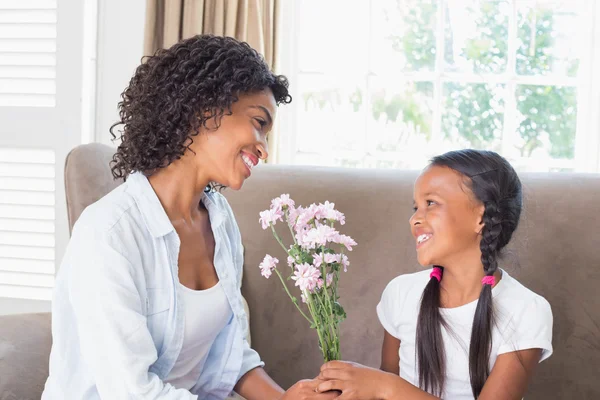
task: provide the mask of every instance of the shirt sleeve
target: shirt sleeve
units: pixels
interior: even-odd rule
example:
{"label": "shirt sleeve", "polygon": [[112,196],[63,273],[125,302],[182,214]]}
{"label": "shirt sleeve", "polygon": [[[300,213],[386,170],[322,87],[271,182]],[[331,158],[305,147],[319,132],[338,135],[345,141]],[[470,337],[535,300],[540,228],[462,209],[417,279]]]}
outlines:
{"label": "shirt sleeve", "polygon": [[536,296],[530,304],[525,309],[515,324],[511,324],[509,332],[504,333],[505,339],[499,348],[498,355],[516,351],[538,348],[542,350],[541,362],[550,357],[553,352],[552,340],[553,317],[550,305],[542,296]]}
{"label": "shirt sleeve", "polygon": [[81,261],[69,266],[69,297],[75,316],[75,324],[72,328],[77,329],[83,362],[93,376],[100,397],[108,399],[138,399],[187,400],[198,398],[186,390],[178,389],[163,381],[154,373],[150,372],[150,367],[157,359],[157,351],[147,326],[143,300],[135,284],[132,264],[104,239],[84,239],[74,240],[72,245],[77,246],[77,258]]}
{"label": "shirt sleeve", "polygon": [[399,286],[401,277],[398,277],[390,282],[386,287],[383,293],[380,301],[376,309],[379,320],[386,331],[395,338],[400,339],[399,337],[398,328],[396,320],[401,311],[402,303],[399,295],[400,291]]}

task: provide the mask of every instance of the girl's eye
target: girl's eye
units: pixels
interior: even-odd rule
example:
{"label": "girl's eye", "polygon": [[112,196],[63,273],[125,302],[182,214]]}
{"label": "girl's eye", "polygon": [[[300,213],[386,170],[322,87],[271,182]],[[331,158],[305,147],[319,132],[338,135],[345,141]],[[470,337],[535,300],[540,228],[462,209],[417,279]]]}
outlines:
{"label": "girl's eye", "polygon": [[431,200],[427,200],[427,204],[428,206],[435,205],[436,203],[435,201]]}
{"label": "girl's eye", "polygon": [[416,213],[418,209],[418,207],[414,206],[412,207],[413,213]]}
{"label": "girl's eye", "polygon": [[255,120],[259,123],[260,127],[260,128],[264,128],[266,125],[267,124],[266,121],[259,118],[255,118]]}

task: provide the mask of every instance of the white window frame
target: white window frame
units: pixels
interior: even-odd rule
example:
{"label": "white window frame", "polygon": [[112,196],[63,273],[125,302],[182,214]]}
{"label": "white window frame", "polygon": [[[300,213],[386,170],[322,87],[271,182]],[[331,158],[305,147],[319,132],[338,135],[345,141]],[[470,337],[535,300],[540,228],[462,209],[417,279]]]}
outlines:
{"label": "white window frame", "polygon": [[[514,94],[517,85],[544,85],[576,87],[578,95],[577,126],[575,145],[575,155],[573,160],[551,160],[545,165],[540,165],[545,161],[532,158],[513,158],[519,165],[528,166],[533,164],[538,168],[571,168],[578,172],[600,172],[600,76],[594,72],[600,70],[600,4],[594,0],[584,0],[585,13],[588,17],[586,23],[585,50],[582,55],[578,77],[574,78],[550,76],[524,76],[516,74],[517,18],[516,0],[512,0],[512,15],[509,19],[507,71],[503,74],[481,76],[465,73],[449,73],[443,71],[443,51],[438,51],[443,47],[444,7],[439,7],[437,16],[436,49],[436,64],[433,71],[409,73],[404,73],[403,80],[417,82],[422,81],[433,82],[435,102],[432,131],[433,140],[442,139],[441,121],[443,84],[448,81],[462,83],[502,83],[506,85],[506,92],[502,141],[502,152],[506,153],[517,136],[515,121],[516,103]],[[295,85],[300,75],[307,72],[299,70],[297,57],[299,21],[301,2],[293,2],[283,3],[282,14],[286,28],[281,35],[279,72],[288,76],[293,95]],[[294,106],[287,106],[280,109],[278,128],[279,132],[277,162],[283,164],[295,164],[297,152],[297,117]],[[393,152],[384,153],[367,153],[378,159],[393,159],[402,153]],[[335,155],[361,157],[366,153],[335,151]]]}

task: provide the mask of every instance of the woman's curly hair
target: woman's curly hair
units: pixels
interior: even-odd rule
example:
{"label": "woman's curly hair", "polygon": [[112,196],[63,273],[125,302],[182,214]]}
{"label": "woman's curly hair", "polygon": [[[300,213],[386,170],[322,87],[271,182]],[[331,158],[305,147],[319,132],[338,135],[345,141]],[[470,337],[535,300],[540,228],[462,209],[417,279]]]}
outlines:
{"label": "woman's curly hair", "polygon": [[[151,174],[154,170],[166,166],[183,155],[192,142],[192,136],[197,135],[201,126],[206,127],[206,122],[214,118],[217,128],[223,116],[231,112],[231,107],[240,94],[251,93],[270,88],[278,105],[292,102],[288,90],[288,81],[286,77],[272,73],[261,55],[247,44],[228,37],[221,37],[210,35],[199,35],[178,43],[168,49],[162,49],[146,59],[137,69],[128,86],[122,94],[122,100],[119,104],[120,121],[111,126],[110,132],[114,139],[120,138],[121,142],[111,162],[112,175],[116,178],[126,178],[131,172],[138,171]],[[122,130],[116,133],[114,129],[123,124]]]}

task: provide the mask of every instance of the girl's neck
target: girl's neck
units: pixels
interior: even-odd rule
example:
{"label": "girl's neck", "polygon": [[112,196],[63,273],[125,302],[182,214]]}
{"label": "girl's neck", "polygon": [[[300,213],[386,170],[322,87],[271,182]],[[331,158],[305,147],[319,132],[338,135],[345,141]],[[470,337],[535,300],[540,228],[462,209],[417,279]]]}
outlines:
{"label": "girl's neck", "polygon": [[[481,281],[485,275],[481,262],[453,264],[444,266],[443,278],[441,282],[441,303],[443,308],[453,308],[462,306],[478,299],[480,295],[482,287]],[[498,268],[494,274],[496,281],[496,285],[500,281],[502,273]]]}

